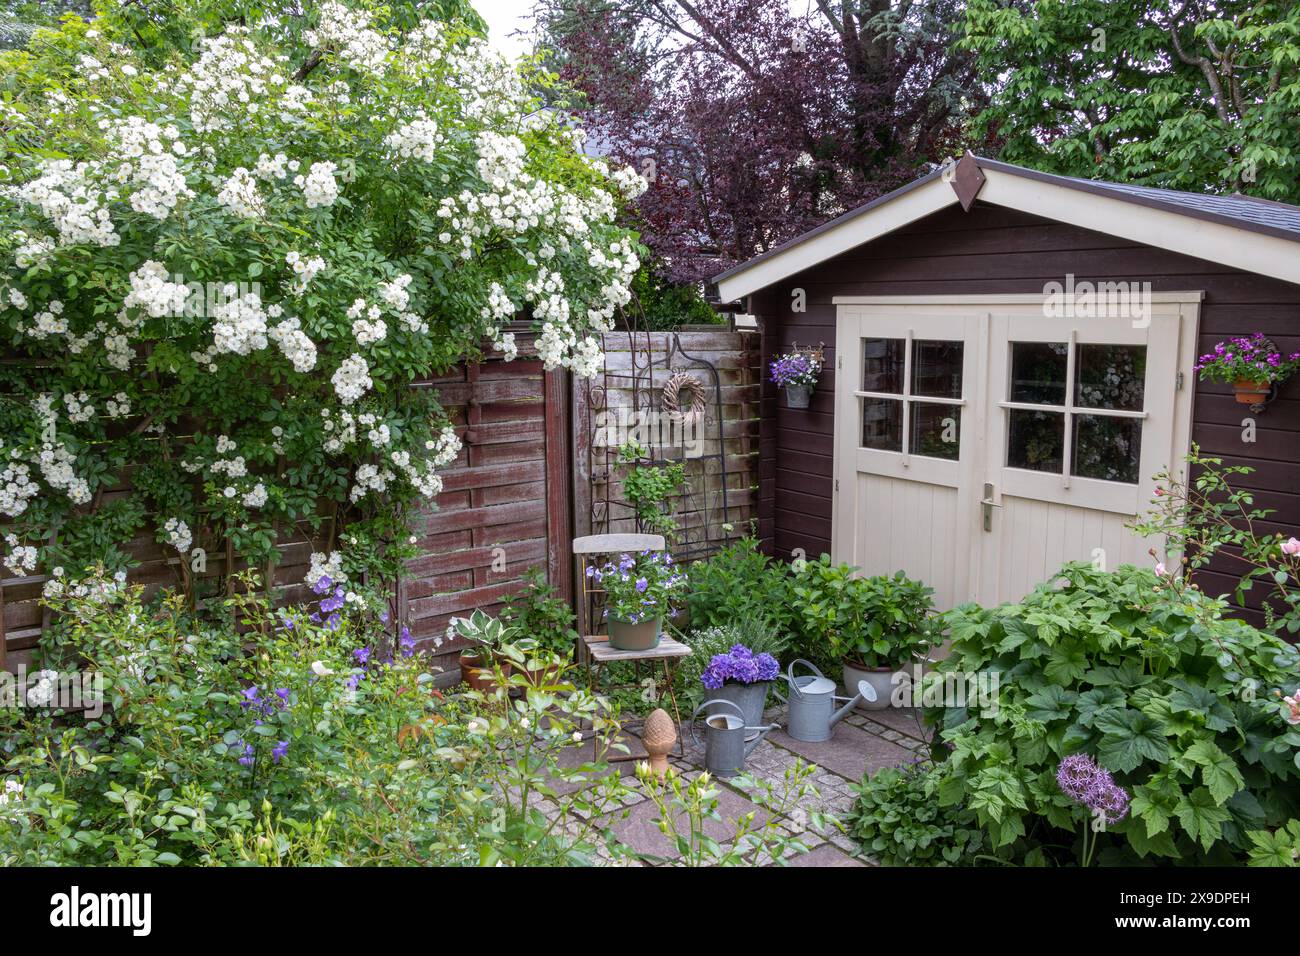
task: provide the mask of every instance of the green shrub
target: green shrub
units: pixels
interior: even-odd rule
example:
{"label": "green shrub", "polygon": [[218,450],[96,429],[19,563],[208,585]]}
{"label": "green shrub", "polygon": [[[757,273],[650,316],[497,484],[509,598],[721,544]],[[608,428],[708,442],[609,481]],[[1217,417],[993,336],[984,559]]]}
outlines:
{"label": "green shrub", "polygon": [[940,805],[937,797],[938,779],[931,765],[916,765],[908,768],[886,768],[850,787],[856,798],[846,822],[848,830],[864,851],[886,866],[928,866],[973,865],[986,840],[973,812],[964,808]]}
{"label": "green shrub", "polygon": [[558,592],[546,579],[543,568],[530,568],[524,575],[525,587],[508,601],[500,615],[501,620],[514,626],[522,637],[535,641],[538,648],[566,659],[572,656],[578,637],[574,627],[575,615],[568,602],[559,597]]}
{"label": "green shrub", "polygon": [[[560,767],[575,732],[593,720],[602,755],[615,725],[603,704],[557,673],[554,679],[511,700],[475,692],[445,699],[434,687],[431,670],[406,635],[393,648],[372,621],[342,612],[271,611],[257,592],[238,594],[227,602],[231,622],[199,631],[175,596],[154,608],[141,603],[141,591],[108,580],[54,599],[66,648],[86,671],[102,674],[109,707],[98,716],[32,707],[1,708],[0,865],[487,864],[543,865],[588,862],[600,835],[583,823],[621,806],[622,784],[597,764]],[[562,835],[536,806],[535,792],[567,780],[589,782],[572,793],[575,829]],[[327,581],[323,600],[343,604],[347,595]],[[527,686],[517,675],[504,681],[513,690]],[[501,652],[519,664],[522,655],[508,646]]]}
{"label": "green shrub", "polygon": [[818,562],[808,562],[799,573],[793,588],[805,649],[811,655],[851,661],[870,667],[901,667],[929,648],[933,590],[899,572],[892,577],[860,577],[857,569],[847,564],[833,565],[825,554]]}
{"label": "green shrub", "polygon": [[782,635],[796,634],[798,619],[793,607],[792,576],[788,565],[760,553],[757,539],[748,537],[728,545],[713,556],[695,562],[689,566],[690,591],[687,602],[691,627],[698,629],[730,625],[735,622],[755,619],[765,622]]}
{"label": "green shrub", "polygon": [[1300,731],[1286,722],[1281,694],[1292,694],[1300,680],[1300,655],[1295,648],[1240,621],[1222,617],[1226,606],[1176,579],[1126,566],[1110,574],[1085,564],[1071,564],[1020,602],[989,609],[967,604],[945,615],[952,639],[952,653],[938,666],[937,677],[988,670],[1000,676],[997,706],[980,711],[955,706],[942,713],[940,803],[970,807],[988,832],[994,849],[1017,846],[1047,860],[1085,858],[1077,832],[1089,824],[1089,814],[1063,793],[1055,777],[1063,757],[1089,754],[1132,799],[1120,820],[1110,821],[1093,839],[1099,862],[1130,862],[1140,858],[1202,862],[1242,862],[1253,847],[1247,833],[1278,827],[1297,815]]}

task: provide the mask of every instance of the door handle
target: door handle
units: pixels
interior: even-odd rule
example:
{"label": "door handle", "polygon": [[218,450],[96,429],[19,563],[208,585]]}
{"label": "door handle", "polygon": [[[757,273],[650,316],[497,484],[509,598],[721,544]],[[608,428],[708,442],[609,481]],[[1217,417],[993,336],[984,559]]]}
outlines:
{"label": "door handle", "polygon": [[983,492],[984,496],[980,502],[982,510],[983,528],[985,532],[992,532],[992,522],[993,508],[1000,508],[1003,506],[993,501],[994,487],[991,483],[985,483],[983,487]]}

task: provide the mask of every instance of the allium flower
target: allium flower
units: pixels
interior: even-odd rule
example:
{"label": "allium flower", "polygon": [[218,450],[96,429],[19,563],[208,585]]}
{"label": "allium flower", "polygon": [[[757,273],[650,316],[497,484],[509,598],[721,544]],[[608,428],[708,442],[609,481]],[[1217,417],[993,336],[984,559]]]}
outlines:
{"label": "allium flower", "polygon": [[1128,814],[1130,800],[1128,793],[1114,782],[1110,772],[1101,767],[1087,754],[1076,754],[1065,757],[1058,766],[1057,779],[1058,785],[1063,793],[1074,801],[1093,811],[1102,811],[1107,824],[1118,823]]}

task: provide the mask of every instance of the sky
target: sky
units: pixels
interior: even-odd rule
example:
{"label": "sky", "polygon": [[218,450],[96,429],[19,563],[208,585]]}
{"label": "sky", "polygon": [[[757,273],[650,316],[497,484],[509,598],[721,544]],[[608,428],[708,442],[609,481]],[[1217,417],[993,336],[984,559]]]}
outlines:
{"label": "sky", "polygon": [[[534,4],[534,0],[471,0],[472,4],[489,25],[489,41],[491,45],[514,57],[530,52],[527,37],[509,35],[515,30],[531,28],[531,19],[528,15]],[[791,11],[798,14],[806,13],[809,8],[809,0],[787,0]]]}
{"label": "sky", "polygon": [[528,14],[533,6],[534,0],[472,0],[473,6],[487,22],[489,27],[489,41],[491,45],[514,58],[528,52],[527,37],[512,37],[508,34],[520,29],[526,29],[532,24]]}

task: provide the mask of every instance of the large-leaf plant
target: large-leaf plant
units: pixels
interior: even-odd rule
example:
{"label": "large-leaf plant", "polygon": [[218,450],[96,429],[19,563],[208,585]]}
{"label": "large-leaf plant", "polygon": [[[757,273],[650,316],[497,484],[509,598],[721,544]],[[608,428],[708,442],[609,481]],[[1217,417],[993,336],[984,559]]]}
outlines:
{"label": "large-leaf plant", "polygon": [[996,849],[1042,862],[1070,844],[1084,812],[1059,790],[1055,775],[1063,757],[1083,752],[1096,758],[1132,796],[1131,814],[1106,828],[1099,860],[1107,863],[1154,857],[1187,862],[1244,860],[1252,845],[1246,833],[1284,825],[1300,805],[1299,729],[1286,723],[1278,695],[1291,694],[1300,680],[1300,655],[1294,647],[1241,621],[1222,617],[1226,606],[1178,580],[1126,566],[1110,574],[1086,564],[1068,564],[1056,580],[1045,583],[1019,603],[987,609],[965,604],[945,616],[952,638],[952,652],[938,667],[938,675],[988,670],[1000,673],[998,706],[944,710],[935,750],[946,755],[939,798],[944,805],[962,804],[974,810]]}

